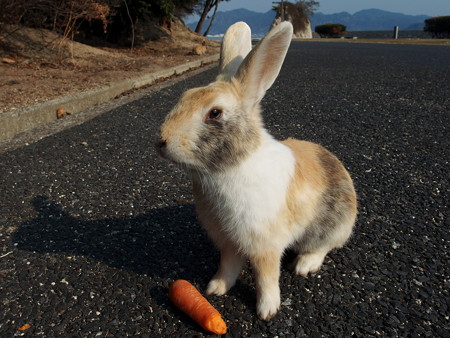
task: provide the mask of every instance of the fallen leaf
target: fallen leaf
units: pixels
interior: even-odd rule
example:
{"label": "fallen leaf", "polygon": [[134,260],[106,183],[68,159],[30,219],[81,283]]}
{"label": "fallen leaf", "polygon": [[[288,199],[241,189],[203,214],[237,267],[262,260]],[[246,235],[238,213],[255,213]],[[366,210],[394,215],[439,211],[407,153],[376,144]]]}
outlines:
{"label": "fallen leaf", "polygon": [[22,331],[28,330],[31,326],[32,325],[26,324],[24,325],[17,330]]}
{"label": "fallen leaf", "polygon": [[1,58],[1,60],[3,63],[12,64],[16,63],[16,61],[10,58],[3,57],[5,58]]}
{"label": "fallen leaf", "polygon": [[205,45],[197,45],[199,46],[195,46],[191,52],[191,54],[196,55],[204,55],[206,53],[206,49],[207,50]]}
{"label": "fallen leaf", "polygon": [[56,112],[58,120],[59,119],[65,117],[66,115],[65,109],[60,107],[61,108],[58,108]]}

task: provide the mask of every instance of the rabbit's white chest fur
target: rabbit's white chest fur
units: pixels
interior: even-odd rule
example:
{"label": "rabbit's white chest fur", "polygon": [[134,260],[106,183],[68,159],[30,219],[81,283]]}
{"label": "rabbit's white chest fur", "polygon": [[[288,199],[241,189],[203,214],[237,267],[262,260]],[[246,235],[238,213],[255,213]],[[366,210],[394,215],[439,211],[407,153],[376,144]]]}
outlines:
{"label": "rabbit's white chest fur", "polygon": [[[194,177],[194,183],[197,178],[201,186],[201,198],[197,207],[201,221],[209,232],[225,235],[234,242],[242,249],[252,251],[251,247],[258,244],[258,238],[264,242],[273,236],[272,229],[281,209],[285,205],[287,191],[295,170],[295,159],[291,149],[276,141],[268,134],[264,132],[263,141],[259,149],[237,167],[223,172]],[[207,202],[209,210],[203,210],[203,202]]]}

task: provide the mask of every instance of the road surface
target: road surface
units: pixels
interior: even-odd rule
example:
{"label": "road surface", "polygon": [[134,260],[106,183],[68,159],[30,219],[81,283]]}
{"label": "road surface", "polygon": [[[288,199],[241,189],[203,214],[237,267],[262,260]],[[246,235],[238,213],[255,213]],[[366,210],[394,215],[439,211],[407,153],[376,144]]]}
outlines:
{"label": "road surface", "polygon": [[[277,138],[295,137],[320,143],[335,153],[345,164],[354,179],[359,198],[359,215],[354,235],[346,247],[328,255],[321,272],[307,278],[295,277],[290,268],[294,255],[286,252],[281,275],[282,309],[270,323],[256,317],[254,280],[248,265],[236,285],[225,297],[208,297],[227,321],[229,337],[371,337],[449,337],[449,226],[448,217],[449,185],[450,47],[442,46],[293,42],[278,80],[262,102],[267,129]],[[153,144],[159,124],[184,90],[206,84],[214,78],[217,70],[213,69],[181,81],[100,115],[91,120],[38,141],[0,155],[0,336],[142,337],[207,335],[201,328],[172,306],[166,291],[172,281],[179,278],[188,279],[202,291],[217,268],[218,254],[196,221],[188,177],[176,167],[157,157]]]}

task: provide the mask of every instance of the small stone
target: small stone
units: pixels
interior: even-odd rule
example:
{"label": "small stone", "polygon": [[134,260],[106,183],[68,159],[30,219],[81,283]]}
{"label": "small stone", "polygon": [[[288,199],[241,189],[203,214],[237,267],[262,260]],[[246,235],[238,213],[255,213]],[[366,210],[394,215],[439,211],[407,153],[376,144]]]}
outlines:
{"label": "small stone", "polygon": [[283,303],[282,301],[281,305],[286,306],[290,306],[292,303],[291,299],[287,298],[289,299],[286,299]]}
{"label": "small stone", "polygon": [[367,290],[374,290],[375,288],[375,284],[371,282],[368,282],[364,283],[364,288]]}

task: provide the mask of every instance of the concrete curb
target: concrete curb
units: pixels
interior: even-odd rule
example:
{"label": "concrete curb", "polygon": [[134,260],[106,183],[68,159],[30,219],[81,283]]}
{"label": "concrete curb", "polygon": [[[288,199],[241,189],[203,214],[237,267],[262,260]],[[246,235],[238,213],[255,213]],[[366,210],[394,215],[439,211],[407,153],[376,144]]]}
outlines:
{"label": "concrete curb", "polygon": [[66,95],[46,102],[0,114],[0,140],[5,140],[13,137],[19,134],[51,122],[57,119],[56,114],[56,110],[61,107],[71,114],[75,114],[95,105],[101,104],[111,100],[118,96],[131,90],[150,85],[162,79],[179,75],[207,64],[215,62],[220,59],[218,54],[153,73],[145,74],[138,77],[110,84],[110,85],[94,89],[79,93]]}

